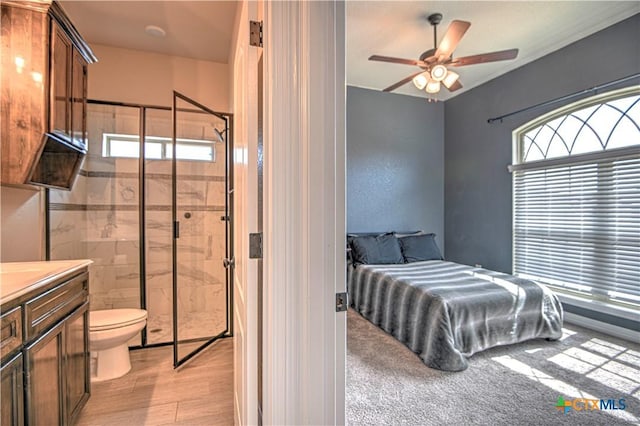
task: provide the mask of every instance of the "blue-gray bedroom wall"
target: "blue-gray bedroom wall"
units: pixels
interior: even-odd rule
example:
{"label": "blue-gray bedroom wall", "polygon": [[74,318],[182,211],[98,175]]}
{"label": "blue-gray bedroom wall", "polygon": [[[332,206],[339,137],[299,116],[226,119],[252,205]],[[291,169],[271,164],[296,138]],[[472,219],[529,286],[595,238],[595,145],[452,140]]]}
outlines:
{"label": "blue-gray bedroom wall", "polygon": [[[486,268],[506,272],[512,271],[512,178],[506,167],[512,162],[512,131],[527,122],[549,111],[562,107],[562,103],[506,118],[502,123],[487,124],[487,119],[612,81],[640,72],[640,13],[632,17],[495,79],[445,102],[445,238],[447,259],[464,264],[481,264]],[[636,79],[619,87],[638,84],[640,80]],[[565,103],[576,102],[578,98]]]}
{"label": "blue-gray bedroom wall", "polygon": [[444,249],[444,103],[431,103],[423,98],[412,97],[353,87],[347,87],[347,232],[409,231],[420,230],[436,233],[439,246]]}

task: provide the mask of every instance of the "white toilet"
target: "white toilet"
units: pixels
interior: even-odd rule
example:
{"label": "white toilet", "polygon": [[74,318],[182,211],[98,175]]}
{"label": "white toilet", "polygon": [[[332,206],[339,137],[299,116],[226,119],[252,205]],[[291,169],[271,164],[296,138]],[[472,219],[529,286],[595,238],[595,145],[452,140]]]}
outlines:
{"label": "white toilet", "polygon": [[89,311],[89,335],[91,355],[91,381],[98,381],[110,380],[125,375],[131,368],[128,345],[128,341],[141,331],[146,326],[147,311],[140,309],[112,309],[104,310]]}

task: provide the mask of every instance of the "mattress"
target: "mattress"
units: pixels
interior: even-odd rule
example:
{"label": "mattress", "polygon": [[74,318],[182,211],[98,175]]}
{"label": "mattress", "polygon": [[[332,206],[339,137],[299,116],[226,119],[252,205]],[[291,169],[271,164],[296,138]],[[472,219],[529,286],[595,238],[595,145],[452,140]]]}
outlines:
{"label": "mattress", "polygon": [[405,264],[349,266],[348,287],[350,305],[368,320],[392,335],[416,353],[427,366],[446,371],[460,371],[468,368],[468,358],[475,353],[495,346],[512,344],[536,338],[556,340],[562,336],[563,310],[557,296],[547,287],[533,281],[506,274],[446,261],[432,260]]}

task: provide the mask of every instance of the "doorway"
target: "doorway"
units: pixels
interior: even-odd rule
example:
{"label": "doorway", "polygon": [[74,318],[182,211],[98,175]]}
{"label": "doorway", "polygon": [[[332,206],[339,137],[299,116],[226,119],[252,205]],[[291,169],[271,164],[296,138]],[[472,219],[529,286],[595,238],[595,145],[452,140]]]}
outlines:
{"label": "doorway", "polygon": [[172,108],[89,100],[87,125],[89,152],[72,191],[47,190],[47,253],[50,260],[89,258],[95,262],[91,267],[91,309],[143,308],[148,312],[147,327],[128,344],[134,349],[174,344],[174,368],[217,339],[231,336],[232,309],[228,270],[222,262],[233,258],[230,238],[233,218],[229,194],[229,184],[232,173],[232,114],[214,112],[184,97],[179,103],[174,126]]}

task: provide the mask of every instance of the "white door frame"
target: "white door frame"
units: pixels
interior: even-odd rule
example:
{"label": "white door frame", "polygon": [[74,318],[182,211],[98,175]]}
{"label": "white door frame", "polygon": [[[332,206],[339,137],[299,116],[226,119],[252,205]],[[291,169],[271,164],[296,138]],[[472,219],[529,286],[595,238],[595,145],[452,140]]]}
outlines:
{"label": "white door frame", "polygon": [[345,424],[345,403],[346,312],[335,313],[335,293],[345,291],[345,96],[345,2],[265,2],[264,39],[265,75],[264,134],[264,400],[263,414],[264,424]]}
{"label": "white door frame", "polygon": [[234,151],[234,180],[233,185],[234,219],[234,244],[235,266],[233,270],[234,312],[234,423],[240,425],[258,425],[257,378],[257,325],[257,265],[255,260],[249,259],[249,234],[257,231],[257,62],[259,53],[258,48],[249,46],[249,20],[258,20],[258,2],[243,0],[239,7],[232,59],[233,71]]}

